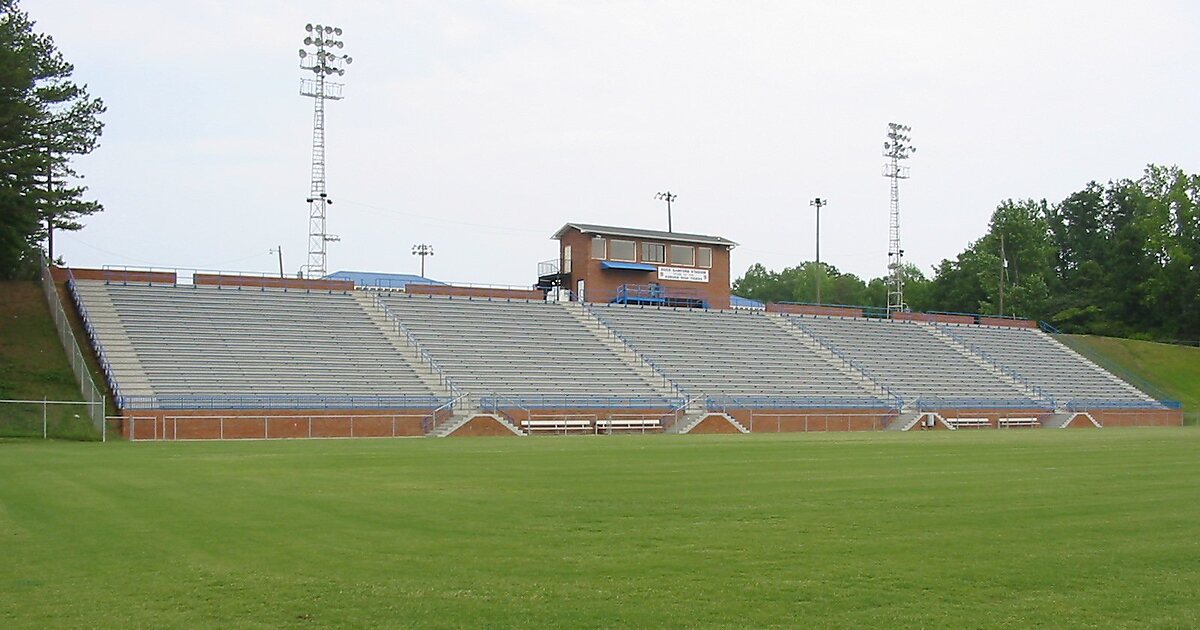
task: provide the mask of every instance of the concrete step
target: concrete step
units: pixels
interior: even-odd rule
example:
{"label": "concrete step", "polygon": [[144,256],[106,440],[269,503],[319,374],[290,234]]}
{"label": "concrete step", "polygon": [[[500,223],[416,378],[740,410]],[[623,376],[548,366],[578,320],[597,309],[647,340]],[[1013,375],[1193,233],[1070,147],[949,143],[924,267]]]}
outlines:
{"label": "concrete step", "polygon": [[391,346],[396,349],[398,354],[418,376],[425,385],[438,394],[447,396],[451,395],[449,388],[442,384],[441,379],[429,364],[420,357],[402,333],[397,332],[383,311],[378,308],[372,294],[361,291],[353,291],[352,295],[371,320],[388,340]]}
{"label": "concrete step", "polygon": [[581,305],[576,302],[563,302],[562,304],[580,324],[592,333],[594,337],[616,354],[624,359],[646,383],[657,390],[663,396],[676,396],[676,388],[674,384],[666,375],[659,372],[651,365],[645,359],[642,355],[613,335],[612,331],[608,328]]}
{"label": "concrete step", "polygon": [[997,378],[1017,388],[1027,396],[1034,400],[1043,400],[1042,396],[1027,385],[1013,377],[999,366],[976,352],[967,345],[945,331],[939,326],[926,322],[914,322],[922,326],[941,341],[948,345],[961,355],[982,367]]}
{"label": "concrete step", "polygon": [[915,411],[901,412],[885,429],[889,431],[909,431],[917,422],[921,418],[922,414]]}
{"label": "concrete step", "polygon": [[514,435],[524,436],[527,434],[506,418],[498,414],[486,413],[476,410],[457,411],[448,418],[432,428],[426,437],[447,437],[469,421],[477,417],[490,417],[509,429]]}
{"label": "concrete step", "polygon": [[885,399],[890,397],[886,391],[866,374],[847,363],[818,340],[788,320],[785,315],[777,313],[766,313],[767,319],[772,322],[792,339],[821,356],[844,376],[860,383],[869,391],[878,396]]}

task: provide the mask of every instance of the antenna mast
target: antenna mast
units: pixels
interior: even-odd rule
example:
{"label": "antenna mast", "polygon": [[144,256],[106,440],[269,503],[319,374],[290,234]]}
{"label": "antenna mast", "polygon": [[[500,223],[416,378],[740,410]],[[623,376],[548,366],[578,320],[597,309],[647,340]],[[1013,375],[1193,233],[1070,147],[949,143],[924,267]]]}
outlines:
{"label": "antenna mast", "polygon": [[890,185],[889,260],[888,266],[890,277],[888,289],[887,309],[889,316],[894,312],[907,310],[903,295],[903,257],[904,251],[901,247],[899,213],[899,180],[909,178],[909,167],[900,165],[900,161],[908,159],[916,150],[907,134],[912,129],[908,126],[896,123],[888,123],[887,141],[883,144],[883,156],[890,159],[883,167],[883,175],[891,180]]}
{"label": "antenna mast", "polygon": [[343,84],[327,81],[327,77],[333,75],[341,76],[345,74],[345,67],[354,60],[346,55],[331,51],[343,48],[344,42],[339,39],[343,32],[341,28],[309,23],[305,28],[309,34],[303,41],[306,48],[299,49],[300,69],[314,73],[313,78],[301,78],[300,94],[314,99],[314,112],[310,194],[307,200],[309,207],[309,237],[308,262],[302,269],[303,276],[311,278],[323,278],[327,273],[327,244],[341,239],[337,236],[328,234],[326,226],[327,208],[334,202],[327,196],[325,176],[325,142],[324,117],[326,100],[341,100]]}

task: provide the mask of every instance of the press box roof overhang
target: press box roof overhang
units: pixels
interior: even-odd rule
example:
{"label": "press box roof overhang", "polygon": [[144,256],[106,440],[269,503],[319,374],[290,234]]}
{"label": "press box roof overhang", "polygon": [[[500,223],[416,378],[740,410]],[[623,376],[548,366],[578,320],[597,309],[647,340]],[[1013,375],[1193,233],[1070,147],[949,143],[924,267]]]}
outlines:
{"label": "press box roof overhang", "polygon": [[628,237],[640,239],[684,242],[695,244],[702,244],[727,247],[731,249],[739,244],[722,237],[694,234],[606,226],[577,223],[567,223],[552,236],[553,239],[560,239],[570,229],[575,229],[583,233],[604,236]]}

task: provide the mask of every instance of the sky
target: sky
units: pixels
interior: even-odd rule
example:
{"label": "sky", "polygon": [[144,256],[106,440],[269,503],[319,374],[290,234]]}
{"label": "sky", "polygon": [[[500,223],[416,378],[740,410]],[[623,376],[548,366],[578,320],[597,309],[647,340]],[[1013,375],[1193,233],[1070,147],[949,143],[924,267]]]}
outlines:
{"label": "sky", "polygon": [[982,235],[997,204],[1006,199],[1060,199],[1091,182],[1138,177],[1149,162],[1200,172],[1200,5],[1192,2],[551,2],[24,0],[21,5],[76,67],[75,77],[108,105],[101,147],[77,163],[92,196],[106,207],[80,231],[56,236],[56,252],[71,266],[119,265],[276,272],[279,246],[289,275],[306,263],[313,102],[300,95],[299,51],[307,22],[340,26],[349,56],[343,100],[327,104],[329,218],[329,269],[416,273],[415,243],[432,245],[426,275],[442,281],[526,286],[536,281],[536,263],[558,257],[552,234],[567,221],[666,230],[666,208],[654,193],[675,192],[674,230],[723,236],[740,243],[731,256],[735,279],[755,262],[777,270],[815,257],[814,196],[829,200],[821,215],[821,260],[866,279],[886,274],[889,183],[882,175],[882,144],[889,121],[912,126],[911,178],[900,183],[901,233],[906,259],[926,272]]}

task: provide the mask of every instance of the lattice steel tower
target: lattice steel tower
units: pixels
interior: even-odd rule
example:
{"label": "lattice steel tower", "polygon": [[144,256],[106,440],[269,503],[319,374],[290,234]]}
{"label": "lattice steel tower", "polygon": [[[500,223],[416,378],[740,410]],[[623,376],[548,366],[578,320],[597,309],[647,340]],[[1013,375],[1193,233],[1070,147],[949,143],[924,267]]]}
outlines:
{"label": "lattice steel tower", "polygon": [[906,134],[912,129],[908,126],[896,123],[888,123],[887,141],[883,144],[883,156],[891,160],[883,166],[883,175],[891,180],[890,185],[889,260],[888,265],[889,273],[887,310],[890,316],[891,312],[908,310],[903,295],[903,257],[904,251],[901,246],[899,212],[899,180],[909,178],[909,168],[900,165],[900,161],[908,159],[916,150],[910,143],[911,139]]}
{"label": "lattice steel tower", "polygon": [[333,201],[327,196],[325,176],[325,100],[341,100],[343,84],[326,80],[333,75],[341,76],[345,74],[345,67],[354,60],[349,56],[331,51],[343,49],[342,28],[307,23],[305,29],[310,34],[303,39],[305,48],[299,49],[300,68],[313,73],[313,77],[301,79],[300,95],[314,98],[314,106],[310,194],[307,200],[309,207],[309,234],[308,263],[302,268],[303,276],[311,278],[321,278],[327,274],[326,256],[328,243],[340,240],[337,236],[328,234],[326,226],[327,210]]}

